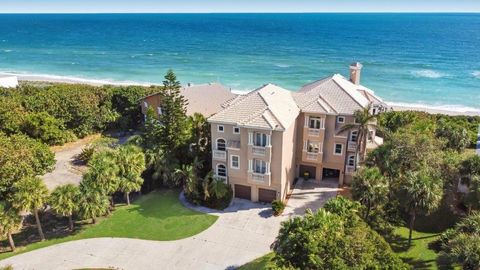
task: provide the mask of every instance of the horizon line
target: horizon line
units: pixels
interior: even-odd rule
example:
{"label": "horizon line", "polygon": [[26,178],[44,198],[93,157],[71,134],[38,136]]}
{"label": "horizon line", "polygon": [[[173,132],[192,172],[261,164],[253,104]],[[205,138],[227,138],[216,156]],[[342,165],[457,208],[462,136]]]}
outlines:
{"label": "horizon line", "polygon": [[81,15],[84,14],[99,14],[97,15],[106,14],[104,15],[113,14],[480,14],[480,11],[312,11],[314,12],[306,11],[283,12],[281,11],[266,11],[258,12],[250,11],[231,12],[227,11],[215,12],[204,12],[200,11],[190,12],[153,12],[143,11],[141,12],[0,12],[0,15],[6,15],[10,14],[15,15],[39,15],[43,14],[48,15],[53,15],[57,14],[59,15],[66,14],[64,15],[77,14]]}

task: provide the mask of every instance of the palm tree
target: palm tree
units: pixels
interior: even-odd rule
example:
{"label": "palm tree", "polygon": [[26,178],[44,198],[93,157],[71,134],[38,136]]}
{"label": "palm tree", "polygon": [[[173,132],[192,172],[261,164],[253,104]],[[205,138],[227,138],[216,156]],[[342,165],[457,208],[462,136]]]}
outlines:
{"label": "palm tree", "polygon": [[120,191],[124,192],[126,200],[128,205],[130,205],[130,198],[129,196],[130,192],[139,191],[144,181],[141,175],[146,168],[145,160],[145,156],[141,149],[135,146],[131,145],[127,145],[119,148],[116,153],[116,162],[119,169],[118,174],[119,180],[120,178],[119,187]]}
{"label": "palm tree", "polygon": [[219,199],[227,195],[228,191],[228,184],[225,183],[224,180],[216,178],[214,178],[213,181],[210,182],[209,189],[209,195]]}
{"label": "palm tree", "polygon": [[408,172],[400,188],[402,198],[401,202],[405,205],[407,211],[410,216],[409,227],[409,237],[408,244],[411,245],[412,233],[417,213],[423,213],[427,214],[439,207],[443,194],[442,180],[432,176],[426,172]]}
{"label": "palm tree", "polygon": [[56,187],[50,196],[49,200],[49,204],[54,211],[58,214],[63,216],[68,217],[70,230],[72,231],[74,230],[73,215],[78,209],[78,204],[79,196],[80,192],[78,187],[72,184],[66,184],[61,186]]}
{"label": "palm tree", "polygon": [[112,208],[116,205],[114,205],[113,195],[119,188],[119,184],[120,180],[118,176],[119,168],[116,161],[115,153],[112,151],[103,151],[95,154],[89,162],[89,168],[87,172],[82,179],[89,183],[89,186],[110,197],[110,200]]}
{"label": "palm tree", "polygon": [[197,165],[193,164],[195,165],[182,165],[180,168],[176,169],[174,173],[177,180],[177,182],[181,183],[181,184],[186,195],[189,196],[197,197],[198,193],[198,178],[195,167],[193,167]]}
{"label": "palm tree", "polygon": [[369,135],[370,130],[377,130],[381,128],[376,125],[376,115],[370,114],[371,108],[371,103],[364,108],[360,110],[355,111],[354,114],[355,119],[355,123],[351,124],[345,124],[338,130],[337,134],[342,133],[347,131],[351,132],[353,131],[357,131],[357,144],[355,152],[356,156],[360,156],[360,162],[363,162],[365,157],[367,140]]}
{"label": "palm tree", "polygon": [[368,219],[371,209],[376,205],[382,203],[386,198],[389,190],[388,187],[388,183],[385,177],[381,174],[380,170],[376,167],[370,168],[366,167],[354,174],[352,184],[352,194],[353,198],[361,203],[366,206],[366,210],[364,218],[366,220]]}
{"label": "palm tree", "polygon": [[109,204],[108,196],[94,187],[90,186],[89,181],[82,180],[80,183],[79,213],[83,219],[92,219],[92,223],[95,224],[97,217],[104,215],[108,212]]}
{"label": "palm tree", "polygon": [[34,214],[36,222],[39,235],[42,241],[46,239],[45,238],[42,228],[39,216],[39,209],[43,207],[46,202],[48,198],[49,193],[47,188],[41,178],[35,177],[29,177],[23,178],[14,184],[14,192],[12,198],[12,203],[14,207],[20,211],[32,211]]}
{"label": "palm tree", "polygon": [[10,208],[6,209],[4,205],[1,205],[0,218],[0,235],[5,236],[7,236],[11,250],[15,252],[15,244],[12,235],[15,231],[19,230],[21,226],[21,218],[18,212],[14,209],[10,207]]}
{"label": "palm tree", "polygon": [[154,161],[152,161],[152,165],[154,170],[152,177],[153,179],[161,181],[165,185],[172,187],[177,186],[175,174],[175,168],[178,160],[173,159],[169,159],[163,151],[159,150],[156,156]]}
{"label": "palm tree", "polygon": [[210,191],[210,186],[214,179],[214,175],[213,171],[211,171],[203,178],[202,182],[202,186],[204,197],[204,201],[205,201],[211,196]]}

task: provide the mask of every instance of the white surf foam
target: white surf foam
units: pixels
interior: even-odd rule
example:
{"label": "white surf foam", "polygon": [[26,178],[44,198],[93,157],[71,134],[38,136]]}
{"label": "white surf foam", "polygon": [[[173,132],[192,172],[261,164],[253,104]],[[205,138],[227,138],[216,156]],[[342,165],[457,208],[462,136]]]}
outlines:
{"label": "white surf foam", "polygon": [[480,70],[476,70],[471,73],[475,78],[479,78],[480,80]]}
{"label": "white surf foam", "polygon": [[458,114],[480,115],[480,108],[476,108],[468,106],[461,105],[455,104],[448,104],[436,105],[421,103],[415,103],[393,102],[386,102],[388,106],[396,107],[400,107],[403,109],[407,109],[425,111],[432,113]]}
{"label": "white surf foam", "polygon": [[433,79],[445,77],[446,75],[440,72],[434,70],[428,69],[424,69],[420,70],[416,70],[411,72],[415,77],[429,78],[433,78]]}

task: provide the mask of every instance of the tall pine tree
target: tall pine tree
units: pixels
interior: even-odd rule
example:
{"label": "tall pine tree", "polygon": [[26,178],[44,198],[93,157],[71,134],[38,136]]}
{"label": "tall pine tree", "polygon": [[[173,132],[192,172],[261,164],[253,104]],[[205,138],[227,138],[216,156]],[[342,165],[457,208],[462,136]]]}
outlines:
{"label": "tall pine tree", "polygon": [[178,160],[182,160],[182,156],[184,156],[184,150],[187,149],[190,136],[190,130],[188,119],[186,115],[186,107],[188,104],[187,100],[181,94],[180,87],[181,89],[180,83],[177,79],[173,71],[169,70],[165,76],[165,80],[163,82],[164,87],[160,93],[161,101],[161,109],[162,113],[159,117],[160,126],[158,131],[160,148],[170,158],[175,158]]}

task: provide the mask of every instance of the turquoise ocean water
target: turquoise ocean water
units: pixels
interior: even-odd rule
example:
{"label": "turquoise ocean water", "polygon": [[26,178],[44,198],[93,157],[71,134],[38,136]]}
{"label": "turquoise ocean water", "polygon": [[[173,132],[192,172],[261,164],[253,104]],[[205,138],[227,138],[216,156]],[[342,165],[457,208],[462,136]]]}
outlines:
{"label": "turquoise ocean water", "polygon": [[349,63],[356,61],[363,63],[362,84],[373,89],[388,102],[428,105],[457,110],[480,110],[480,14],[117,14],[9,15],[0,15],[0,71],[18,73],[52,75],[119,82],[160,83],[167,69],[172,67],[182,82],[202,83],[218,81],[236,90],[250,90],[270,81],[295,92],[302,84],[339,72],[347,77]]}

